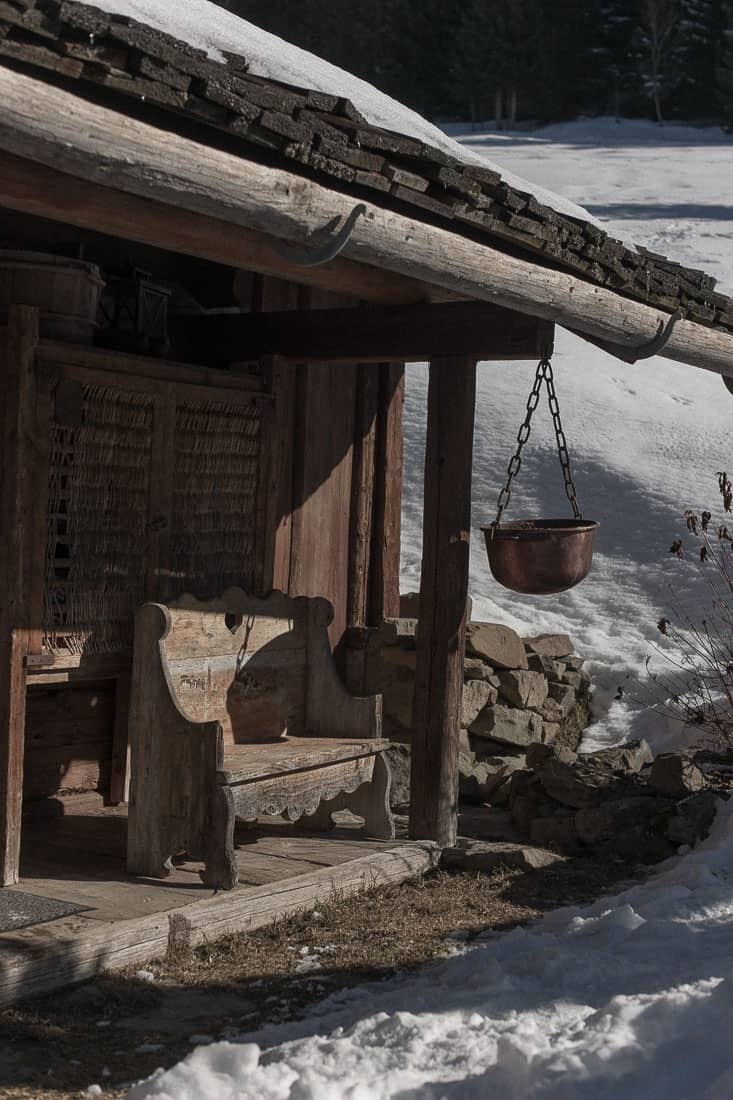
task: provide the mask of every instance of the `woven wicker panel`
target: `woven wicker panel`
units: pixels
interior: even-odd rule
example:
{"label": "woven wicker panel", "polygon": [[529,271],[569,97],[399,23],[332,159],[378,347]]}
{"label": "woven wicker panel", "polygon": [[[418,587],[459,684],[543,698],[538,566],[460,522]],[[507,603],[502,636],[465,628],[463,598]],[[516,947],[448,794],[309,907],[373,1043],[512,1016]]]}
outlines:
{"label": "woven wicker panel", "polygon": [[176,421],[171,535],[169,547],[169,590],[166,598],[174,598],[186,590],[201,598],[210,598],[235,585],[253,592],[255,583],[256,498],[259,478],[261,421],[260,412],[254,407],[179,400]]}
{"label": "woven wicker panel", "polygon": [[152,424],[154,403],[150,395],[107,387],[84,386],[81,425],[52,424],[50,444],[49,515],[44,649],[56,654],[109,653],[132,645],[134,609],[144,597],[146,529],[148,506]]}

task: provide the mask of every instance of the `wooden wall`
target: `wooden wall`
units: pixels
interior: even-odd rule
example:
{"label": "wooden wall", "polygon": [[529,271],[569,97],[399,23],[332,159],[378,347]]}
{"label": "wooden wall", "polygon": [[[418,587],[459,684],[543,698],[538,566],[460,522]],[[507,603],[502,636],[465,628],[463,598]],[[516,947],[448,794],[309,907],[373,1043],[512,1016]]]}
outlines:
{"label": "wooden wall", "polygon": [[97,791],[107,797],[110,789],[115,713],[115,682],[110,680],[92,684],[34,686],[28,689],[26,705],[26,727],[24,761],[24,800],[28,803],[54,796],[61,792]]}
{"label": "wooden wall", "polygon": [[[348,627],[378,624],[384,614],[398,614],[403,368],[393,364],[360,364],[271,362],[262,364],[276,401],[262,428],[269,468],[264,523],[262,584],[295,595],[326,596],[335,608],[330,640],[337,649]],[[40,675],[27,692],[24,758],[24,798],[27,809],[64,791],[98,791],[107,797],[116,771],[125,770],[117,759],[120,721],[115,678],[86,680],[76,672],[73,682],[57,683]],[[270,277],[242,276],[242,292],[252,310],[312,309],[358,304],[325,292],[315,292]],[[120,774],[115,788],[122,789]]]}
{"label": "wooden wall", "polygon": [[[338,646],[348,626],[378,625],[384,615],[399,614],[399,568],[402,467],[402,413],[404,370],[402,364],[310,363],[273,363],[279,415],[275,433],[273,490],[277,497],[277,513],[270,526],[277,533],[273,559],[272,585],[294,596],[326,596],[335,608],[331,632],[332,645]],[[266,276],[256,284],[254,308],[263,310],[314,309],[358,304],[322,291],[309,291]]]}

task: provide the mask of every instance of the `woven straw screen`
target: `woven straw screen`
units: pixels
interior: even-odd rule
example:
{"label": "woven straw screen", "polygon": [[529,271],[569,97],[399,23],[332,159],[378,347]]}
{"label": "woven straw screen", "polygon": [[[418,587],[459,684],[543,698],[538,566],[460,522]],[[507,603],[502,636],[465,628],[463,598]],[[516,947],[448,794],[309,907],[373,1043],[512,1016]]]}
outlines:
{"label": "woven straw screen", "polygon": [[[135,608],[145,599],[151,462],[155,398],[149,394],[110,387],[84,386],[81,416],[76,426],[52,423],[50,441],[49,510],[44,635],[44,650],[59,656],[123,651],[132,645]],[[170,600],[187,591],[204,599],[235,585],[254,591],[256,563],[255,539],[261,427],[260,412],[253,407],[178,400],[173,451],[168,457],[172,489],[171,513],[153,584],[157,599]]]}
{"label": "woven straw screen", "polygon": [[201,598],[215,597],[233,584],[253,592],[255,580],[256,497],[258,488],[261,420],[259,411],[251,406],[229,406],[218,403],[179,401],[176,419],[169,587],[166,598],[174,598],[186,590]]}
{"label": "woven straw screen", "polygon": [[150,395],[107,387],[84,386],[81,423],[75,427],[52,423],[50,443],[49,508],[44,649],[55,654],[101,653],[123,649],[131,645],[134,610],[144,597],[145,551],[154,399]]}

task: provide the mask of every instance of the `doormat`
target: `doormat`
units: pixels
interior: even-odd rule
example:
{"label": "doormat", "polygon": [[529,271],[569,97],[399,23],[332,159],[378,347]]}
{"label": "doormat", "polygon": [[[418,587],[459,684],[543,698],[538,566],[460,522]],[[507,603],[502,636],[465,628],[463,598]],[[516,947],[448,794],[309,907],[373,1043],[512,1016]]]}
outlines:
{"label": "doormat", "polygon": [[88,911],[90,907],[7,889],[0,889],[0,932],[7,932],[51,921],[78,913]]}

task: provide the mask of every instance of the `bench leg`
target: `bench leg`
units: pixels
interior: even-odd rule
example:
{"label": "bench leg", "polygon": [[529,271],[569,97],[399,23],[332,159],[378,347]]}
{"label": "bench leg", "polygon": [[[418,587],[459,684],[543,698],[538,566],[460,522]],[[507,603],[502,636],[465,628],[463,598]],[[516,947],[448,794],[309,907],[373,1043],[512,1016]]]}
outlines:
{"label": "bench leg", "polygon": [[200,876],[205,885],[215,889],[232,889],[238,883],[238,869],[234,846],[234,835],[235,815],[233,795],[229,787],[219,786],[214,788],[210,798],[208,818],[206,828],[204,859],[205,867]]}
{"label": "bench leg", "polygon": [[365,835],[378,839],[395,839],[395,825],[390,806],[391,773],[388,761],[382,752],[375,756],[372,780],[368,783],[363,784],[352,794],[347,796],[346,808],[365,819]]}

